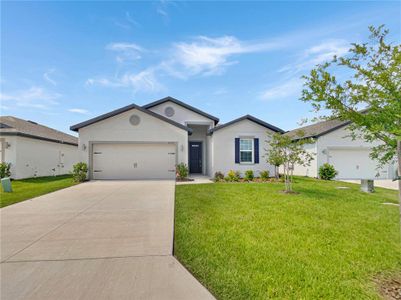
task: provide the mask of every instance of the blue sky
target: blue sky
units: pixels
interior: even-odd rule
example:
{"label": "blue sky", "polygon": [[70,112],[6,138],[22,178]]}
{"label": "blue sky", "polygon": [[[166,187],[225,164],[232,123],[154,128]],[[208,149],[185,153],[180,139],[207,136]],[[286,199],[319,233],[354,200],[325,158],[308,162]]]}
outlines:
{"label": "blue sky", "polygon": [[315,64],[326,60],[335,54],[344,55],[351,42],[365,41],[368,36],[367,26],[385,24],[391,31],[390,40],[400,43],[401,2],[363,2],[359,1],[323,2],[180,2],[161,1],[149,2],[1,2],[1,115],[16,115],[69,133],[69,126],[87,119],[131,103],[144,104],[170,95],[220,118],[222,123],[245,114],[251,114],[285,130],[294,129],[302,118],[313,117],[310,106],[298,100],[302,84],[300,76],[307,73]]}

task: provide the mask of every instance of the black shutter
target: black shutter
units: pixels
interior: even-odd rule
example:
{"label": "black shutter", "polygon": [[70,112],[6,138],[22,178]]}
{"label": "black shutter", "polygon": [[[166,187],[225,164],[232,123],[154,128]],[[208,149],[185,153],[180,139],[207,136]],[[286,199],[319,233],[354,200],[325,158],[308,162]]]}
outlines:
{"label": "black shutter", "polygon": [[259,140],[258,138],[254,138],[254,163],[257,164],[259,163]]}
{"label": "black shutter", "polygon": [[235,163],[240,163],[240,140],[239,138],[235,138]]}

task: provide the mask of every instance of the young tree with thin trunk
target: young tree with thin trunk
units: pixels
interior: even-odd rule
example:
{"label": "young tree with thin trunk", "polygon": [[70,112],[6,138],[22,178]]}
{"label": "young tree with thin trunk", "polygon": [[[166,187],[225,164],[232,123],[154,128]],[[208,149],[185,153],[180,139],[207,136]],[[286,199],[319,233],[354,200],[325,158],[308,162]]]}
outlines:
{"label": "young tree with thin trunk", "polygon": [[313,142],[311,139],[304,139],[302,132],[299,132],[296,140],[289,136],[277,133],[270,135],[270,139],[268,142],[269,146],[266,153],[267,161],[280,162],[283,166],[285,186],[285,193],[293,193],[293,186],[292,188],[293,181],[293,170],[295,165],[309,166],[311,161],[314,159],[312,154],[308,152],[304,149],[304,145]]}
{"label": "young tree with thin trunk", "polygon": [[[368,43],[352,44],[348,54],[343,57],[335,57],[329,62],[317,66],[310,72],[309,76],[304,76],[305,82],[301,100],[312,104],[316,111],[329,111],[331,114],[324,116],[331,118],[335,117],[353,122],[348,127],[353,138],[360,137],[368,142],[381,141],[380,145],[372,148],[371,158],[377,160],[380,166],[398,160],[398,175],[399,195],[401,203],[401,183],[400,179],[401,173],[401,45],[387,42],[389,31],[382,26],[377,27],[369,26],[370,36]],[[346,77],[347,79],[338,79]]]}
{"label": "young tree with thin trunk", "polygon": [[275,167],[275,178],[278,180],[280,177],[279,171],[279,167],[284,164],[282,156],[279,152],[279,151],[275,149],[271,149],[269,150],[265,149],[265,151],[269,154],[267,155],[266,156],[266,160],[267,162]]}

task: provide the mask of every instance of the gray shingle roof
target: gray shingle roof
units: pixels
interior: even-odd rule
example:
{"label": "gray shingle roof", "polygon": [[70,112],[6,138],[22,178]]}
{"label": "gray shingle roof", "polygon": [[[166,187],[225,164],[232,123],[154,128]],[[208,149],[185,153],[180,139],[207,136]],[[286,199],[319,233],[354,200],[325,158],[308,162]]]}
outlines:
{"label": "gray shingle roof", "polygon": [[299,137],[296,132],[303,131],[304,136],[302,137],[304,138],[316,138],[323,135],[333,131],[349,124],[351,122],[349,121],[343,121],[339,119],[331,119],[333,120],[329,120],[320,122],[306,126],[302,127],[286,132],[285,135],[287,135],[294,139],[294,140],[299,138]]}
{"label": "gray shingle roof", "polygon": [[25,120],[11,116],[0,116],[0,136],[11,135],[15,135],[38,139],[52,142],[63,143],[73,145],[78,145],[78,139],[71,135],[65,133],[48,127],[43,125],[37,124],[36,122],[30,121]]}

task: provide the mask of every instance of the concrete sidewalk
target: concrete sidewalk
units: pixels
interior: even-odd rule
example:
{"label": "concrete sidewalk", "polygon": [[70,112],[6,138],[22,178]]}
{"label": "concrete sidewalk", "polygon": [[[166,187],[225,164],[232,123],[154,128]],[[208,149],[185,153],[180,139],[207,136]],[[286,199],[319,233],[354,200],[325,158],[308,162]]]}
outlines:
{"label": "concrete sidewalk", "polygon": [[174,190],[175,186],[173,181],[93,181],[62,190],[30,200],[6,207],[0,210],[1,222],[1,299],[215,299],[172,255],[173,241],[174,207]]}

